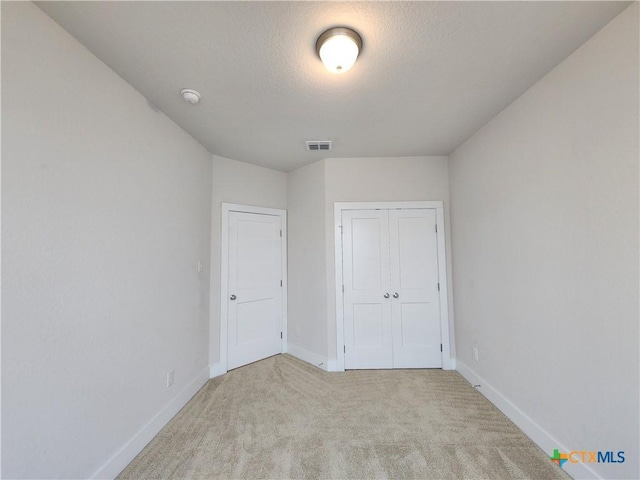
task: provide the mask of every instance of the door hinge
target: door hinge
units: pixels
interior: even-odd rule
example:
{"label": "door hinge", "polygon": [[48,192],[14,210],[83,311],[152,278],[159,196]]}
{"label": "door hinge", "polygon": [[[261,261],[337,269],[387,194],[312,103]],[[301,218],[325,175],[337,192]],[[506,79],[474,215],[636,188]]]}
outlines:
{"label": "door hinge", "polygon": [[283,332],[281,332],[281,339],[283,339]]}
{"label": "door hinge", "polygon": [[444,345],[440,344],[440,351],[443,352],[443,346]]}
{"label": "door hinge", "polygon": [[281,279],[280,284],[281,288],[283,286],[283,282]]}
{"label": "door hinge", "polygon": [[440,285],[438,282],[437,287],[438,291],[440,291]]}
{"label": "door hinge", "polygon": [[343,345],[343,353],[346,353],[346,346]]}
{"label": "door hinge", "polygon": [[438,232],[437,225],[436,223],[435,228],[435,229],[436,234]]}
{"label": "door hinge", "polygon": [[280,230],[280,237],[282,237],[282,230]]}
{"label": "door hinge", "polygon": [[344,294],[344,285],[342,285],[342,291]]}

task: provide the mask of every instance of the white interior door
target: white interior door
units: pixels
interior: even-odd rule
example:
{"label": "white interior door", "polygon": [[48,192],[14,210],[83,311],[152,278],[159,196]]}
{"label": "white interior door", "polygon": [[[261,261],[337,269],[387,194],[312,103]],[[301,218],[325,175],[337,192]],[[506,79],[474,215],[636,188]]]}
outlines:
{"label": "white interior door", "polygon": [[392,368],[393,364],[390,288],[389,226],[387,210],[352,210],[343,212],[342,223],[343,227],[344,303],[345,369]]}
{"label": "white interior door", "polygon": [[393,368],[442,368],[442,363],[437,243],[435,209],[422,209],[420,210],[389,210],[389,219],[391,263],[392,314],[393,334]]}
{"label": "white interior door", "polygon": [[346,210],[342,212],[342,238],[344,301],[344,356],[346,369],[412,368],[442,368],[438,255],[435,209],[377,210]]}
{"label": "white interior door", "polygon": [[281,216],[240,212],[230,212],[228,219],[228,295],[226,299],[228,316],[227,329],[227,368],[232,369],[282,352],[283,341],[282,258]]}

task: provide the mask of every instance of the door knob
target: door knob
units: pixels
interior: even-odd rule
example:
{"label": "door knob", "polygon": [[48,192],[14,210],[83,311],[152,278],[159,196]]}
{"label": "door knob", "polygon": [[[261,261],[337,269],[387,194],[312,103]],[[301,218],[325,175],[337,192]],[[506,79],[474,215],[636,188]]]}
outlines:
{"label": "door knob", "polygon": [[236,295],[233,294],[230,296],[230,300],[236,300],[237,296],[236,298]]}
{"label": "door knob", "polygon": [[390,295],[388,294],[390,293],[386,293],[382,296],[386,299],[388,299]]}
{"label": "door knob", "polygon": [[393,295],[393,298],[399,298],[399,295],[396,291]]}

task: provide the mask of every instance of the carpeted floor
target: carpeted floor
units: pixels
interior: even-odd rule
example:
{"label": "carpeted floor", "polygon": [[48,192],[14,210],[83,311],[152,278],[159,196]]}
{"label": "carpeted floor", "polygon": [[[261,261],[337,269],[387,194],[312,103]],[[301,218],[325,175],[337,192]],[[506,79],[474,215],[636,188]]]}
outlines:
{"label": "carpeted floor", "polygon": [[279,355],[232,371],[207,383],[120,475],[119,479],[227,479],[342,478],[367,479],[390,478],[438,479],[569,479],[550,459],[511,422],[456,372],[437,370],[391,370],[327,373],[287,355]]}

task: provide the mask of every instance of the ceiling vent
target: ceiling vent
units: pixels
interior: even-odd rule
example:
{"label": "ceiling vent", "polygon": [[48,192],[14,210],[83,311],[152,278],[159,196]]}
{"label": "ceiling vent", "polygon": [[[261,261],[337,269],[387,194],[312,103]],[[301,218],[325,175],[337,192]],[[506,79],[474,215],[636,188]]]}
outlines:
{"label": "ceiling vent", "polygon": [[328,151],[332,149],[332,141],[306,141],[306,147],[308,151]]}

